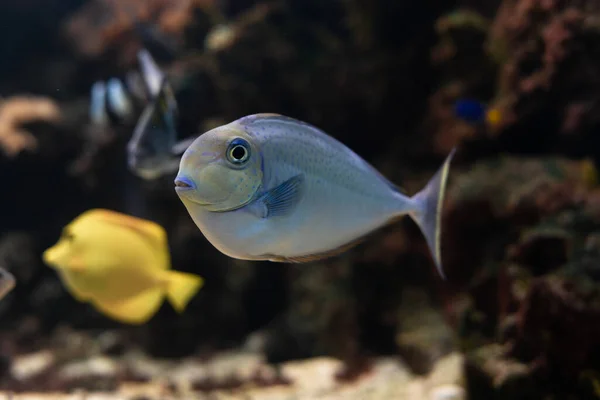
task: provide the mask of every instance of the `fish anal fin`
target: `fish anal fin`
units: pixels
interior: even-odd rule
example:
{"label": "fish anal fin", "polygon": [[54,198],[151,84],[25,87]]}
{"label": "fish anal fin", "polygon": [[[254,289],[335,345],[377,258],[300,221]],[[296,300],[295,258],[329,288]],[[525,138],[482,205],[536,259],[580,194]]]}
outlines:
{"label": "fish anal fin", "polygon": [[270,254],[266,254],[260,257],[274,262],[293,263],[305,263],[323,260],[329,258],[339,255],[347,251],[365,241],[371,234],[366,235],[361,237],[338,247],[324,252],[299,256],[287,257]]}
{"label": "fish anal fin", "polygon": [[101,301],[93,298],[92,303],[100,312],[113,319],[123,323],[134,325],[138,325],[146,323],[158,310],[161,306],[164,299],[164,290],[159,288],[155,289],[150,289],[122,301],[113,302]]}

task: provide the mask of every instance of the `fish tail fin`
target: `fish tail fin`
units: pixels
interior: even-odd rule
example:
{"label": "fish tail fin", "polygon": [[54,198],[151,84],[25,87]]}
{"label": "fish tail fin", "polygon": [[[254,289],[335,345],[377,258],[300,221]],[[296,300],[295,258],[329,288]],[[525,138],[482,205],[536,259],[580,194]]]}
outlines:
{"label": "fish tail fin", "polygon": [[167,271],[167,298],[177,312],[182,313],[190,300],[200,289],[204,283],[204,279],[197,275],[189,273],[174,271]]}
{"label": "fish tail fin", "polygon": [[421,230],[425,238],[434,260],[437,269],[443,279],[446,279],[442,267],[440,238],[441,240],[441,218],[447,179],[452,158],[455,152],[454,148],[448,156],[444,163],[423,189],[410,199],[416,204],[416,210],[410,213],[411,216]]}

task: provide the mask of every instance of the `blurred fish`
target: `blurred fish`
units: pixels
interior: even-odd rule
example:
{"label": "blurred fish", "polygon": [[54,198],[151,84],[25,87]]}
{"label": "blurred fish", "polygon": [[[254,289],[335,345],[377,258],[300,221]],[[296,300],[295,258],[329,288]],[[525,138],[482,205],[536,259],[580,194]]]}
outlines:
{"label": "blurred fish", "polygon": [[15,287],[16,281],[13,275],[5,269],[0,267],[0,300],[2,299]]}
{"label": "blurred fish", "polygon": [[258,114],[248,116],[211,130],[198,137],[183,154],[175,184],[175,190],[197,226],[216,248],[230,257],[251,260],[268,260],[282,262],[305,262],[325,258],[342,252],[360,241],[365,236],[407,214],[411,216],[423,233],[439,273],[443,276],[440,247],[441,213],[447,177],[454,149],[441,168],[421,191],[412,197],[408,197],[370,165],[344,145],[320,130],[306,123],[276,114]]}
{"label": "blurred fish", "polygon": [[175,119],[176,111],[173,106],[172,93],[168,89],[167,81],[163,79],[163,85],[157,98],[144,109],[127,146],[128,166],[136,175],[149,180],[154,179],[168,173],[173,173],[177,171],[179,160],[173,152],[177,141],[176,123]]}
{"label": "blurred fish", "polygon": [[103,81],[98,81],[93,84],[91,90],[91,96],[89,113],[90,119],[94,125],[106,125],[109,123],[109,119],[108,114],[106,110],[106,85]]}
{"label": "blurred fish", "polygon": [[145,103],[147,103],[149,99],[145,83],[141,74],[137,71],[130,71],[125,75],[125,80],[127,91],[132,94],[133,97]]}
{"label": "blurred fish", "polygon": [[171,86],[167,78],[154,61],[149,52],[143,49],[138,54],[143,77],[153,101],[147,105],[139,119],[127,147],[129,168],[138,176],[148,180],[155,179],[163,175],[176,172],[179,164],[178,156],[184,151],[193,139],[179,142],[176,127],[178,115],[178,106]]}
{"label": "blurred fish", "polygon": [[128,120],[133,116],[134,112],[133,100],[123,82],[117,78],[112,77],[107,82],[98,81],[93,84],[91,91],[90,107],[89,114],[90,120],[93,125],[105,127],[114,121],[110,118],[114,118],[118,121]]}
{"label": "blurred fish", "polygon": [[130,99],[125,90],[123,83],[118,78],[112,78],[108,80],[107,87],[107,96],[109,108],[119,117],[123,119],[130,117],[133,112],[133,107]]}
{"label": "blurred fish", "polygon": [[499,110],[495,108],[489,108],[483,103],[477,100],[465,98],[457,100],[454,105],[454,114],[459,118],[467,122],[475,124],[484,122],[494,126],[499,123],[501,118],[501,114]]}
{"label": "blurred fish", "polygon": [[165,74],[160,69],[150,54],[146,49],[143,49],[138,52],[138,60],[144,80],[151,97],[154,98],[158,96],[160,92],[162,83],[165,79]]}
{"label": "blurred fish", "polygon": [[101,312],[114,319],[128,324],[142,324],[151,318],[158,310],[166,296],[177,312],[183,312],[190,299],[203,286],[203,279],[196,275],[171,270],[170,258],[166,234],[163,228],[154,222],[103,209],[87,210],[64,228],[62,236],[57,243],[43,253],[44,262],[57,270],[65,286],[76,299],[82,302],[90,302]]}
{"label": "blurred fish", "polygon": [[165,89],[160,89],[166,77],[147,50],[143,49],[138,52],[138,59],[140,66],[141,74],[131,71],[124,76],[125,84],[120,78],[112,77],[106,82],[102,81],[95,82],[92,86],[91,91],[90,109],[89,113],[91,122],[95,125],[106,126],[111,122],[111,113],[118,120],[127,120],[134,114],[134,102],[146,107],[159,97],[162,90],[167,91],[169,107],[174,110],[176,118],[177,106],[171,87],[167,82]]}
{"label": "blurred fish", "polygon": [[158,66],[150,54],[146,49],[143,49],[138,52],[138,58],[143,79],[147,87],[151,99],[157,99],[162,97],[161,101],[165,102],[165,112],[172,114],[172,119],[175,120],[178,115],[178,107],[173,90],[166,76]]}

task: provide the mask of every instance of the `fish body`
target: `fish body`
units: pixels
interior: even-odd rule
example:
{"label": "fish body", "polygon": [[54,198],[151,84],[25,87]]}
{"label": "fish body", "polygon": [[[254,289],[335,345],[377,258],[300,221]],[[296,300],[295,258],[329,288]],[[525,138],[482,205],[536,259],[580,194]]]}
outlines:
{"label": "fish body", "polygon": [[177,193],[197,226],[205,236],[218,250],[231,257],[240,259],[288,262],[302,262],[325,258],[341,252],[357,243],[368,234],[404,215],[411,215],[423,231],[437,267],[442,276],[440,249],[440,214],[451,155],[425,188],[413,197],[409,197],[364,160],[343,144],[312,125],[287,117],[275,114],[257,114],[245,117],[209,131],[198,137],[183,154],[175,184]]}
{"label": "fish body", "polygon": [[138,52],[138,60],[143,78],[147,86],[147,90],[152,98],[157,97],[161,89],[165,75],[161,70],[148,50],[143,49]]}
{"label": "fish body", "polygon": [[136,324],[146,323],[158,310],[166,296],[178,312],[182,312],[190,299],[202,287],[203,281],[201,277],[191,274],[171,270],[167,239],[163,228],[154,222],[103,209],[94,209],[84,212],[65,228],[61,238],[54,246],[46,250],[43,255],[44,262],[56,269],[69,292],[79,301],[92,303],[99,311],[112,318],[125,323]]}
{"label": "fish body", "polygon": [[106,94],[109,107],[119,117],[123,119],[130,117],[133,112],[133,106],[122,82],[116,78],[112,78],[108,80],[107,84]]}

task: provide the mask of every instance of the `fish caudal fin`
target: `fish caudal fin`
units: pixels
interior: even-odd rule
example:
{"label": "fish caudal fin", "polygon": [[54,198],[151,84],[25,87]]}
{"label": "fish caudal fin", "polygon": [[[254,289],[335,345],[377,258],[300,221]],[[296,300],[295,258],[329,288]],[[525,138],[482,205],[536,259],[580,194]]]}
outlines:
{"label": "fish caudal fin", "polygon": [[416,210],[410,214],[421,230],[425,238],[434,260],[437,269],[441,276],[445,279],[445,277],[442,266],[441,251],[441,218],[447,179],[452,158],[455,152],[454,148],[448,156],[442,166],[422,190],[411,198],[416,204]]}
{"label": "fish caudal fin", "polygon": [[204,281],[200,276],[188,273],[173,271],[172,270],[167,272],[167,298],[175,310],[179,313],[183,312],[189,301],[203,285]]}

